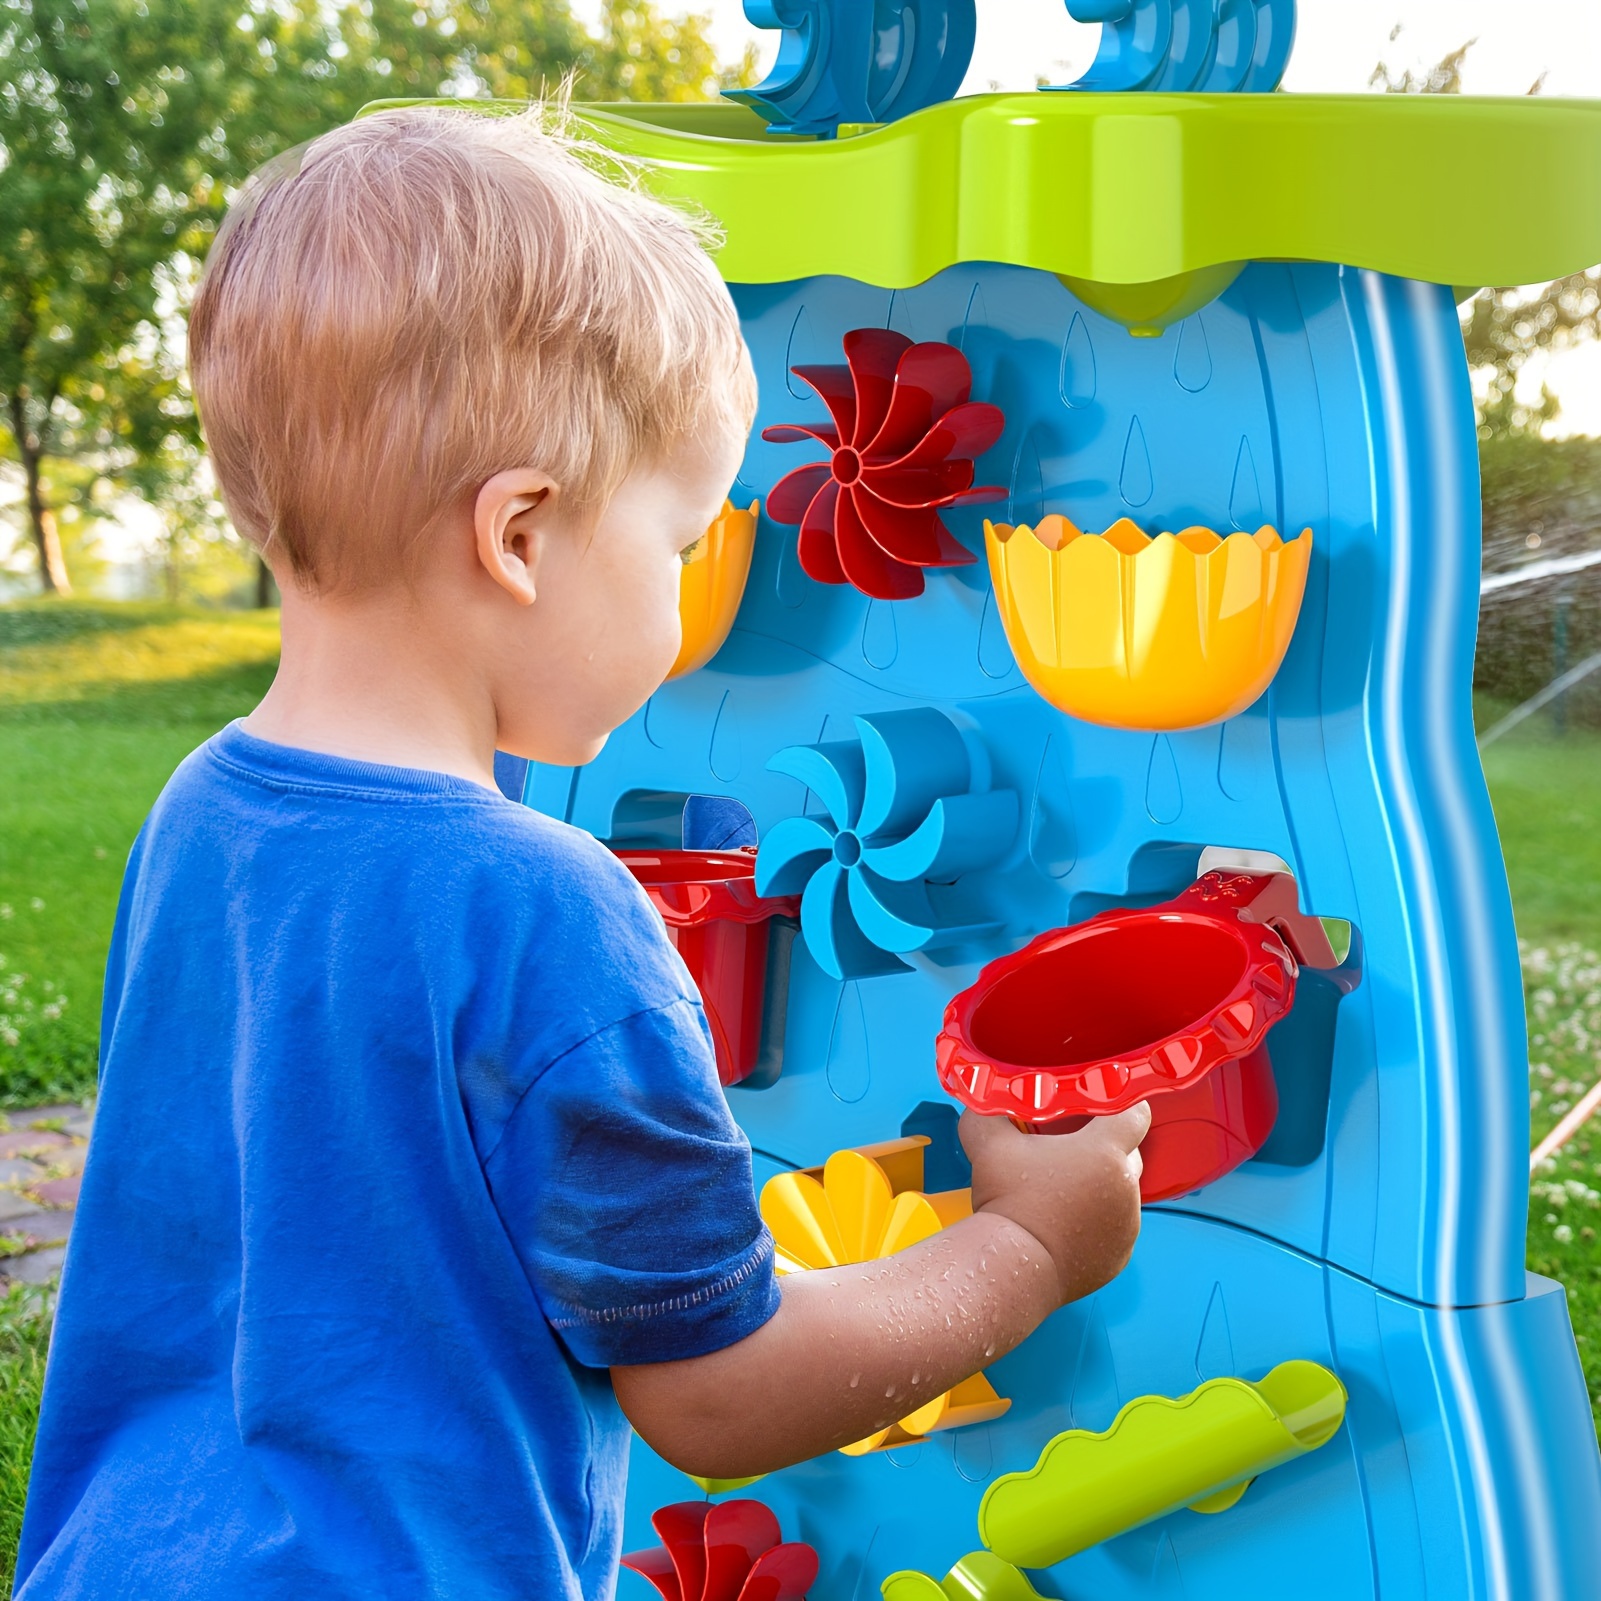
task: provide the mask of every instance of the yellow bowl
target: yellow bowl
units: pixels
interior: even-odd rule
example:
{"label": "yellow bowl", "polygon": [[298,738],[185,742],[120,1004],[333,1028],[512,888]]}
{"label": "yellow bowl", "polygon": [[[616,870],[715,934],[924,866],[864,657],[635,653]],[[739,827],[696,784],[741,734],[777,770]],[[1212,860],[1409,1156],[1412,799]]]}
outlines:
{"label": "yellow bowl", "polygon": [[748,510],[739,510],[728,501],[703,538],[685,553],[680,592],[681,649],[668,678],[676,678],[702,667],[723,645],[732,627],[743,596],[751,564],[760,501],[753,501]]}
{"label": "yellow bowl", "polygon": [[1099,536],[1087,535],[1062,516],[1042,518],[1038,530],[985,523],[987,548],[999,610],[1018,665],[1041,695],[1060,709],[1088,722],[1127,729],[1167,731],[1206,726],[1234,716],[1254,703],[1271,683],[1290,644],[1302,602],[1312,546],[1311,529],[1288,544],[1271,528],[1224,537],[1204,527],[1151,537],[1125,518]]}

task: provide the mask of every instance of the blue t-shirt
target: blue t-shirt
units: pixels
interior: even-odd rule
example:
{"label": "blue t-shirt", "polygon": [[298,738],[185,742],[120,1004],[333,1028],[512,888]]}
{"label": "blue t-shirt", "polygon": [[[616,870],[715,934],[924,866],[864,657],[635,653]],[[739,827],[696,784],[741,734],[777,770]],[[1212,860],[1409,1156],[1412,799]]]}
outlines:
{"label": "blue t-shirt", "polygon": [[99,1601],[588,1600],[613,1594],[629,1434],[606,1368],[704,1355],[747,1337],[777,1309],[771,1244],[754,1202],[749,1148],[724,1104],[700,1000],[647,900],[612,855],[588,836],[453,776],[347,761],[259,741],[233,725],[186,760],[164,791],[132,852],[108,962],[99,1107],[63,1282],[18,1565],[20,1601],[79,1596]]}

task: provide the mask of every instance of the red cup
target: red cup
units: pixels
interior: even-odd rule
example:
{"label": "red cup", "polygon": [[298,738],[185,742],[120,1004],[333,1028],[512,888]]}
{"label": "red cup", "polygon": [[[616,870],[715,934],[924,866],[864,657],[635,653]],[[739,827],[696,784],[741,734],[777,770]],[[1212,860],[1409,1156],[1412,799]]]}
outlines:
{"label": "red cup", "polygon": [[1070,1132],[1089,1121],[1149,1101],[1153,1125],[1143,1146],[1142,1199],[1154,1202],[1196,1190],[1239,1166],[1262,1148],[1277,1118],[1278,1100],[1264,1037],[1292,1006],[1301,960],[1334,966],[1321,925],[1297,911],[1294,880],[1283,874],[1258,875],[1212,872],[1169,903],[1146,909],[1108,911],[1082,924],[1044,934],[1019,951],[990,964],[948,1007],[937,1046],[938,1073],[947,1092],[984,1115],[1008,1115],[1039,1132]]}
{"label": "red cup", "polygon": [[616,852],[646,891],[701,994],[714,1042],[720,1080],[726,1086],[739,1083],[753,1072],[760,1058],[767,975],[770,920],[776,916],[798,916],[799,897],[760,898],[754,888],[755,852],[717,852],[628,850]]}

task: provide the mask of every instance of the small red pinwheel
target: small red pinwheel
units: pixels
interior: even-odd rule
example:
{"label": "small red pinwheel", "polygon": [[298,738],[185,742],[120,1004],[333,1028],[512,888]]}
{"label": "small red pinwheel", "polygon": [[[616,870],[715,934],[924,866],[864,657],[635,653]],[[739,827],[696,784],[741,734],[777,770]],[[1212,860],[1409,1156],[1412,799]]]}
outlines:
{"label": "small red pinwheel", "polygon": [[756,1500],[734,1500],[715,1505],[704,1502],[679,1503],[658,1509],[650,1519],[664,1546],[623,1556],[622,1565],[644,1576],[666,1601],[802,1601],[817,1576],[819,1564],[815,1550],[805,1543],[782,1543],[778,1520],[768,1507]]}
{"label": "small red pinwheel", "polygon": [[770,442],[817,441],[832,451],[831,461],[801,467],[780,480],[768,497],[767,512],[778,523],[799,526],[799,559],[805,572],[820,583],[851,584],[870,597],[889,600],[911,598],[923,593],[925,568],[966,565],[976,558],[952,537],[938,513],[941,507],[999,499],[1006,493],[999,487],[974,487],[975,459],[996,444],[1006,423],[999,407],[970,401],[971,368],[960,350],[940,342],[918,343],[887,329],[860,329],[844,336],[847,365],[803,366],[792,370],[824,400],[833,426],[800,424],[769,427],[762,436]]}

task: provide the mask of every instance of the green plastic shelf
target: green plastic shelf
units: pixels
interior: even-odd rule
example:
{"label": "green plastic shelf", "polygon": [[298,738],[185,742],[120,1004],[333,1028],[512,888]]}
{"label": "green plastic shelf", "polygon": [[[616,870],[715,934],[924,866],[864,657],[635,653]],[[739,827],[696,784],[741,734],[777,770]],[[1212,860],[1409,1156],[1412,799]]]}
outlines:
{"label": "green plastic shelf", "polygon": [[[1450,285],[1512,285],[1546,280],[1601,262],[1601,102],[1519,97],[1091,94],[1042,93],[969,97],[937,105],[898,122],[830,141],[767,137],[759,117],[735,104],[579,107],[600,143],[642,163],[657,194],[694,202],[715,216],[726,233],[718,264],[729,282],[761,284],[832,273],[885,287],[910,287],[959,262],[1011,263],[1103,285],[1148,284],[1260,258],[1329,261]],[[1515,220],[1489,214],[1483,196],[1516,194]],[[508,112],[521,106],[481,101],[452,103]]]}

